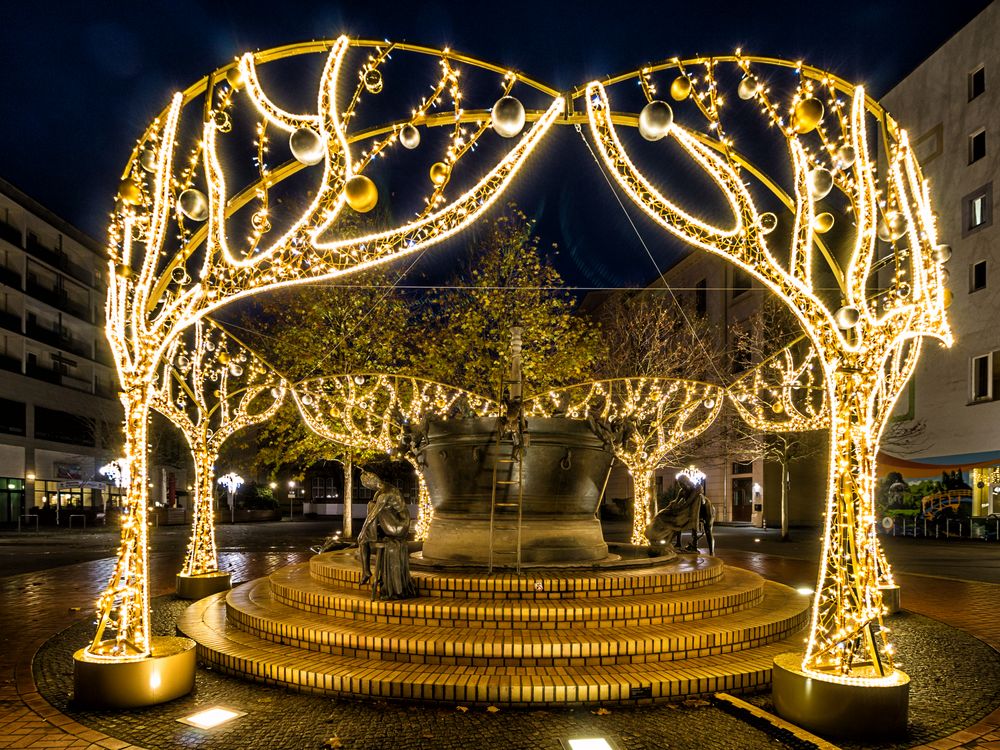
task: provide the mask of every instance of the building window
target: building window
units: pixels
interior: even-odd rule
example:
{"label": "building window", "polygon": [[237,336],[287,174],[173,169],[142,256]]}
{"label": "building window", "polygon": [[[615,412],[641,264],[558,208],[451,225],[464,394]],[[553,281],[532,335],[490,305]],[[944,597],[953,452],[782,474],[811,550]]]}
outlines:
{"label": "building window", "polygon": [[312,492],[311,496],[313,500],[320,500],[335,499],[339,498],[338,488],[333,477],[325,477],[315,476],[312,481]]}
{"label": "building window", "polygon": [[986,132],[984,128],[969,136],[969,165],[985,157],[986,153]]}
{"label": "building window", "polygon": [[707,294],[707,281],[703,278],[695,285],[695,310],[697,315],[702,316],[706,316],[707,314],[708,303]]}
{"label": "building window", "polygon": [[992,224],[992,182],[965,196],[962,201],[963,225],[963,238]]}
{"label": "building window", "polygon": [[741,268],[734,268],[732,278],[732,297],[736,298],[751,290],[751,280],[749,274]]}
{"label": "building window", "polygon": [[969,101],[971,101],[985,92],[985,66],[980,66],[968,75],[968,87]]}
{"label": "building window", "polygon": [[45,440],[83,446],[95,446],[95,426],[94,421],[85,417],[62,411],[35,406],[35,439]]}
{"label": "building window", "polygon": [[736,461],[732,463],[731,470],[731,474],[736,475],[753,474],[753,461]]}
{"label": "building window", "polygon": [[975,292],[986,288],[987,284],[987,262],[984,260],[972,264],[970,268],[970,292]]}
{"label": "building window", "polygon": [[26,421],[26,405],[21,402],[0,398],[0,432],[13,435],[25,435]]}
{"label": "building window", "polygon": [[991,401],[1000,396],[1000,385],[997,381],[1000,377],[1000,350],[974,357],[971,361],[971,402]]}

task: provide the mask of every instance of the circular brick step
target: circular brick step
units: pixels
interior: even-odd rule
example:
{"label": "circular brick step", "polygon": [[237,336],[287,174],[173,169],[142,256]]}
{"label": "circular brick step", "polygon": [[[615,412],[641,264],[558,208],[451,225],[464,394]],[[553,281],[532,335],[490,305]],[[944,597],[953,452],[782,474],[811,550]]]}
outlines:
{"label": "circular brick step", "polygon": [[651,663],[541,667],[523,666],[486,669],[473,665],[433,664],[358,658],[308,651],[257,637],[227,623],[224,593],[195,602],[180,618],[177,628],[198,642],[199,659],[221,671],[260,682],[322,694],[535,707],[540,705],[638,703],[674,700],[721,691],[738,692],[761,689],[769,684],[774,656],[802,646],[800,636],[733,653]]}
{"label": "circular brick step", "polygon": [[[722,576],[725,566],[718,558],[693,555],[680,555],[666,563],[620,569],[589,568],[575,569],[556,568],[527,570],[521,575],[509,572],[490,574],[480,571],[433,571],[411,570],[419,595],[447,598],[526,599],[547,599],[629,596],[680,591],[708,585]],[[362,573],[353,548],[314,556],[309,563],[311,575],[318,582],[346,588],[360,588]]]}
{"label": "circular brick step", "polygon": [[731,568],[706,586],[673,592],[619,596],[540,599],[534,597],[497,599],[425,596],[399,601],[372,601],[368,586],[323,584],[312,577],[307,564],[285,567],[270,576],[270,596],[276,602],[311,613],[362,620],[394,623],[416,626],[562,629],[578,627],[620,627],[681,621],[728,614],[757,605],[763,596],[764,579],[749,571]]}
{"label": "circular brick step", "polygon": [[[228,622],[255,636],[313,651],[321,651],[356,658],[482,666],[565,666],[639,663],[691,658],[748,649],[785,638],[803,627],[807,614],[808,599],[786,587],[762,580],[764,595],[758,606],[728,614],[683,622],[623,626],[579,623],[573,628],[554,629],[504,628],[404,624],[389,616],[378,622],[356,620],[349,616],[334,617],[305,612],[273,600],[269,579],[260,579],[232,590],[227,597]],[[491,617],[490,606],[482,606],[467,614]]]}

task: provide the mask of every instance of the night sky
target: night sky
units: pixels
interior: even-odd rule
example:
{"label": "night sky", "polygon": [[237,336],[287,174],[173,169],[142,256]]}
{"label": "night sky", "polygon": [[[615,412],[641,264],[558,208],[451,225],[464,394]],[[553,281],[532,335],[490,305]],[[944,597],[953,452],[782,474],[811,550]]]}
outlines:
{"label": "night sky", "polygon": [[[728,53],[739,45],[747,52],[804,60],[866,85],[878,95],[890,88],[988,4],[983,0],[962,0],[925,4],[855,0],[821,4],[808,2],[732,3],[527,2],[461,3],[423,2],[229,2],[28,2],[6,3],[0,23],[0,68],[3,72],[3,101],[0,119],[0,175],[87,232],[101,240],[121,169],[135,139],[172,94],[243,51],[343,33],[453,48],[521,70],[560,89],[677,54]],[[558,209],[559,195],[529,196],[528,212],[548,211],[549,238],[572,250],[563,254],[564,273],[574,283],[622,284],[639,279],[602,269],[582,230],[573,235],[574,216]]]}

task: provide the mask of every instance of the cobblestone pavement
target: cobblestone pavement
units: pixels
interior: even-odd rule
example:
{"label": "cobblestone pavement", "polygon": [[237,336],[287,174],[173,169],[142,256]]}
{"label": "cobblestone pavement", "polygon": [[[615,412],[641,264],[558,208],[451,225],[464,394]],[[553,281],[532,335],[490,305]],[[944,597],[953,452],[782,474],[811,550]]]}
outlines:
{"label": "cobblestone pavement", "polygon": [[[135,743],[164,747],[322,747],[323,740],[336,738],[341,747],[553,747],[554,738],[595,729],[618,740],[623,747],[778,748],[788,745],[710,706],[619,708],[604,716],[581,710],[488,713],[480,709],[433,708],[343,701],[291,694],[200,671],[197,696],[188,699],[203,705],[231,694],[250,714],[217,733],[198,733],[173,722],[173,705],[107,717],[97,730],[85,716],[71,716],[61,712],[57,686],[49,704],[38,691],[31,669],[33,655],[51,637],[69,627],[45,649],[76,649],[92,635],[91,605],[110,572],[112,560],[105,558],[47,570],[0,577],[0,748],[126,748]],[[942,750],[959,747],[1000,750],[1000,710],[975,720],[998,701],[995,651],[1000,644],[1000,619],[997,605],[1000,585],[900,573],[904,607],[954,627],[949,629],[920,617],[901,616],[896,637],[911,676],[919,669],[927,703],[915,703],[914,724],[921,730],[911,741],[923,742],[930,736],[924,729],[936,721],[940,731],[976,722],[926,746]],[[322,535],[325,525],[285,523],[268,527],[236,526],[220,531],[223,565],[233,570],[234,581],[248,580],[309,556],[299,551]],[[813,585],[816,561],[797,549],[750,541],[720,552],[725,561],[795,585]],[[187,531],[154,532],[151,563],[153,596],[170,593]],[[71,661],[55,661],[47,674],[40,657],[40,685],[57,685],[71,673]],[[253,744],[239,736],[253,726],[266,727]],[[156,615],[163,626],[175,605],[169,599]],[[155,714],[169,715],[169,730],[153,728]],[[297,700],[312,704],[295,722],[291,720]],[[182,733],[157,746],[150,740],[167,731]],[[18,545],[6,550],[0,537],[0,560],[6,562]],[[953,629],[958,628],[985,642],[991,650]],[[916,657],[908,638],[925,653]],[[229,693],[217,693],[214,686],[228,685]],[[971,672],[979,682],[962,682]],[[405,727],[416,727],[414,734],[404,735]],[[907,567],[894,560],[897,571]]]}

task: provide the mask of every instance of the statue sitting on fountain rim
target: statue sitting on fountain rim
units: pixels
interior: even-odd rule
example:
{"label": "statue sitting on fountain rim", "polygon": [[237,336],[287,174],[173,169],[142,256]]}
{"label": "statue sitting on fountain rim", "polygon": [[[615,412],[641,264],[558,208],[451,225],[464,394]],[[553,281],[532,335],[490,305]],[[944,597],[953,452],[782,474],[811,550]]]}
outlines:
{"label": "statue sitting on fountain rim", "polygon": [[[685,474],[681,474],[677,480],[681,487],[681,493],[657,513],[645,533],[651,547],[668,541],[682,551],[697,552],[701,526],[705,535],[710,555],[714,555],[714,538],[713,534],[714,510],[711,503],[701,490],[701,485]],[[690,531],[692,535],[691,544],[686,549],[681,547],[681,537],[684,531]]]}
{"label": "statue sitting on fountain rim", "polygon": [[372,580],[371,553],[373,545],[380,549],[376,558],[375,579],[373,583],[372,598],[387,599],[401,599],[416,596],[416,588],[409,572],[409,551],[407,543],[410,521],[410,513],[399,489],[368,471],[362,471],[361,484],[375,493],[368,505],[367,517],[358,535],[358,544],[363,574],[362,585]]}

